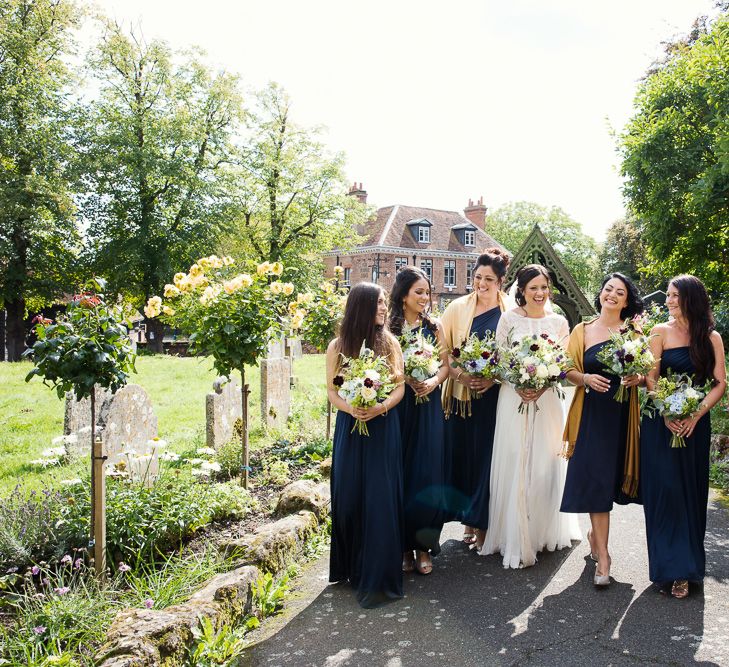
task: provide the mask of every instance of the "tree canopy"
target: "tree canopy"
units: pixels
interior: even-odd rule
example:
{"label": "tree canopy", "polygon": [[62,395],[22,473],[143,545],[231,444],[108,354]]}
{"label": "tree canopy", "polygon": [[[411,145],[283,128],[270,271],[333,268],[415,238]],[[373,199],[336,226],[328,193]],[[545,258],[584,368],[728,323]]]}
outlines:
{"label": "tree canopy", "polygon": [[640,86],[634,102],[634,113],[621,137],[622,172],[625,177],[625,193],[629,206],[640,221],[648,254],[647,266],[653,276],[690,272],[700,277],[714,295],[726,295],[729,284],[729,17],[725,12],[711,24],[706,24],[690,39],[673,44],[665,61],[652,68]]}
{"label": "tree canopy", "polygon": [[594,239],[583,232],[581,225],[560,208],[555,206],[549,208],[533,202],[522,201],[507,204],[490,212],[487,221],[487,232],[514,254],[517,251],[533,228],[537,224],[555,249],[583,291],[590,295],[594,290],[597,279],[597,244]]}

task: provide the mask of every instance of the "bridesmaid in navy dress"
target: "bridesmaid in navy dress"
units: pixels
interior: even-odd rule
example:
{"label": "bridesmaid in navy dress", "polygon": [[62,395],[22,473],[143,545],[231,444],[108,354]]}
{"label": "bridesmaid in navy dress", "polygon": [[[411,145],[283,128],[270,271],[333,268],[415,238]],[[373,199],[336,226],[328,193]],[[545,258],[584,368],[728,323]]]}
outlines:
{"label": "bridesmaid in navy dress", "polygon": [[[469,374],[451,365],[448,379],[444,386],[443,397],[446,414],[451,415],[446,424],[446,442],[450,452],[451,489],[446,499],[448,516],[459,520],[465,525],[463,540],[466,544],[475,544],[480,551],[488,526],[491,464],[499,387],[493,381]],[[473,293],[450,302],[443,315],[442,322],[446,342],[451,352],[473,333],[482,338],[495,331],[505,306],[501,289],[510,261],[510,256],[498,248],[489,248],[477,259],[473,272]]]}
{"label": "bridesmaid in navy dress", "polygon": [[[587,323],[578,323],[571,333],[568,352],[575,366],[566,376],[576,386],[564,438],[568,445],[566,453],[569,461],[560,512],[590,514],[591,528],[588,535],[592,558],[597,561],[594,582],[597,586],[609,585],[611,560],[608,549],[610,514],[614,502],[625,504],[631,500],[622,489],[625,479],[626,447],[632,447],[631,458],[637,461],[638,437],[638,402],[637,389],[631,390],[630,401],[618,403],[613,398],[621,383],[621,378],[608,372],[596,357],[613,333],[620,329],[626,318],[632,318],[644,310],[637,288],[629,278],[617,272],[606,277],[595,300],[595,307],[600,316]],[[625,386],[636,387],[644,381],[641,375],[625,377],[622,382]],[[637,475],[630,475],[630,486],[636,491]],[[635,411],[629,435],[629,416],[631,404]]]}
{"label": "bridesmaid in navy dress", "polygon": [[[402,453],[400,428],[396,406],[403,397],[402,374],[402,357],[398,343],[385,327],[387,308],[385,295],[379,285],[360,283],[353,287],[348,297],[339,335],[327,348],[327,384],[329,400],[338,411],[335,425],[331,481],[332,499],[332,530],[330,560],[330,582],[349,581],[361,606],[370,608],[403,595],[401,563],[402,545]],[[392,374],[400,383],[383,402],[369,408],[355,408],[346,403],[336,391],[341,381],[340,371],[341,356],[358,357],[363,340],[377,354],[387,357]],[[369,436],[361,435],[354,429],[356,418],[367,422]]]}
{"label": "bridesmaid in navy dress", "polygon": [[[725,355],[721,337],[714,329],[714,321],[708,296],[703,284],[693,275],[681,275],[672,279],[668,285],[666,303],[671,320],[664,324],[656,325],[652,330],[651,347],[656,358],[661,360],[647,378],[648,390],[653,389],[659,375],[665,375],[670,368],[675,373],[690,373],[701,383],[709,379],[714,385],[694,414],[685,419],[669,420],[659,416],[643,419],[641,434],[641,494],[644,506],[649,563],[649,578],[664,592],[670,591],[675,598],[686,598],[689,593],[689,581],[702,582],[705,574],[705,556],[704,545],[709,480],[710,418],[708,412],[722,397],[726,389]],[[672,448],[670,444],[672,433],[685,436],[686,448]]]}
{"label": "bridesmaid in navy dress", "polygon": [[[448,354],[440,325],[427,315],[431,305],[431,285],[425,273],[417,267],[406,266],[398,272],[390,297],[390,332],[399,337],[406,323],[411,330],[420,330],[426,339],[439,345],[441,350],[441,367],[436,375],[422,382],[406,377],[405,397],[397,407],[399,413],[404,457],[404,530],[405,548],[402,566],[403,571],[409,572],[416,568],[422,575],[432,572],[432,557],[440,553],[440,534],[444,523],[443,500],[445,477],[444,422],[440,391],[436,391],[448,375]],[[416,403],[416,397],[428,397],[427,401]]]}

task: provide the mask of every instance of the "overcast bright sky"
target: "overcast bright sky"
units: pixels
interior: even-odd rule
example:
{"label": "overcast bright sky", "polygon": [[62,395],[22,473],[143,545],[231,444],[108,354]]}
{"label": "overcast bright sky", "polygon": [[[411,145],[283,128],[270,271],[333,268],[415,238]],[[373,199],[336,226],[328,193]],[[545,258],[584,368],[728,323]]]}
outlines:
{"label": "overcast bright sky", "polygon": [[378,207],[396,203],[457,210],[481,196],[491,209],[510,201],[525,200],[562,207],[598,239],[623,211],[617,155],[610,129],[620,130],[630,115],[637,81],[660,52],[660,41],[688,30],[697,15],[713,12],[711,0],[618,0],[599,4],[577,0],[459,0],[449,3],[430,0],[369,0],[365,2],[278,0],[96,0],[104,11],[120,20],[141,22],[145,38],[164,38],[175,49],[197,44],[207,51],[211,64],[240,73],[244,85],[258,87],[270,80],[280,82],[293,98],[295,119],[306,125],[326,125],[329,147],[346,152],[348,179],[362,182],[371,202]]}

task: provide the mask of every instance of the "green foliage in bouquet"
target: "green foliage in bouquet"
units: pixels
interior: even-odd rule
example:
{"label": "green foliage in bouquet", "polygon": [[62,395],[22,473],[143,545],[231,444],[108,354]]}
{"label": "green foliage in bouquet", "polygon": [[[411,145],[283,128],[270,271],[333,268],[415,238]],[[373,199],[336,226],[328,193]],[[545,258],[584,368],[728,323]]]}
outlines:
{"label": "green foliage in bouquet", "polygon": [[66,392],[73,391],[78,400],[90,396],[95,384],[115,392],[127,383],[130,373],[135,372],[134,363],[135,358],[126,326],[127,318],[121,306],[109,306],[104,299],[105,280],[97,278],[90,282],[83,293],[74,296],[65,314],[55,322],[41,317],[36,318],[35,332],[38,340],[23,355],[32,359],[35,365],[26,378],[28,382],[35,376],[42,376],[44,384],[55,388],[59,398],[63,398]]}

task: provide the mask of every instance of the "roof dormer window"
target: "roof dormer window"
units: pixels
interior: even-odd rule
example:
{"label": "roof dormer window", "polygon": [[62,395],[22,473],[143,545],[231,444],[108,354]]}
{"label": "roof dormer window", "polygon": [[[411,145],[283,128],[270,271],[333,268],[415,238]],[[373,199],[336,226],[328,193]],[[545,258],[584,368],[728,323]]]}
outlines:
{"label": "roof dormer window", "polygon": [[475,230],[464,230],[464,245],[470,247],[475,246]]}
{"label": "roof dormer window", "polygon": [[414,219],[406,223],[410,230],[414,239],[419,243],[429,244],[431,240],[430,228],[434,225],[431,221],[426,218],[420,218]]}
{"label": "roof dormer window", "polygon": [[425,226],[419,226],[418,229],[418,241],[421,243],[430,243],[430,228]]}

